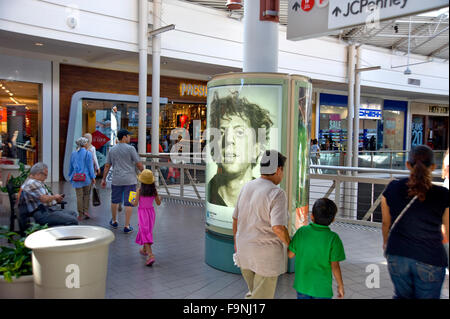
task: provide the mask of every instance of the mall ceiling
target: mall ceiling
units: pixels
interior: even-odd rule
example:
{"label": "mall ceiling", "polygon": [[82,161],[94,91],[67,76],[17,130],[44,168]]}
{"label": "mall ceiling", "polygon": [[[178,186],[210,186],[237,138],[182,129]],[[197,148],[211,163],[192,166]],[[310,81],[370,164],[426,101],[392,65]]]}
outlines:
{"label": "mall ceiling", "polygon": [[[0,52],[7,54],[16,54],[26,57],[34,57],[42,55],[43,59],[54,59],[63,63],[85,65],[88,61],[93,67],[110,68],[121,71],[138,72],[138,54],[134,53],[80,44],[0,30]],[[448,30],[449,20],[448,8],[430,16],[412,16],[412,34],[417,37],[411,39],[412,52],[432,57],[437,57],[448,60],[449,56],[449,46]],[[397,50],[406,54],[408,41],[409,17],[396,20],[383,22],[380,29],[373,31],[367,36],[360,27],[341,31],[336,37],[348,42],[364,43]],[[179,72],[176,76],[189,78],[195,75],[196,79],[208,80],[216,74],[231,72],[241,72],[241,68],[236,68],[161,57],[161,72]],[[0,78],[0,83],[6,83],[5,87],[15,95],[10,95],[0,87],[0,105],[17,103],[13,102],[12,97],[20,104],[26,104],[35,109],[38,105],[38,94],[39,90],[35,84],[9,81]],[[407,97],[414,100],[429,99],[429,95],[420,93],[397,91],[388,92],[388,90],[362,87],[363,94],[389,94],[390,96]],[[181,0],[223,11],[230,14],[225,5],[227,0]],[[334,83],[317,80],[313,80],[313,85],[319,89],[347,91],[345,83]],[[287,25],[287,8],[288,0],[280,0],[280,24]],[[242,19],[243,9],[234,12],[230,18]],[[448,96],[435,96],[435,99],[448,103]],[[150,56],[148,61],[150,69],[152,60]],[[40,43],[45,45],[36,45]]]}
{"label": "mall ceiling", "polygon": [[[366,44],[402,52],[406,55],[408,51],[409,28],[411,23],[410,52],[432,58],[434,57],[449,60],[449,12],[448,7],[446,9],[437,11],[431,14],[418,15],[381,22],[377,28],[367,30],[364,26],[356,27],[342,30],[334,36],[349,43],[362,44]],[[227,12],[229,12],[230,17],[237,19],[242,19],[244,13],[242,8],[238,10],[229,11],[226,6],[227,0],[181,0],[188,2],[208,7]],[[289,0],[280,0],[280,13],[279,11],[280,24],[287,26],[288,22],[287,16],[288,10]]]}
{"label": "mall ceiling", "polygon": [[25,106],[33,110],[37,110],[39,101],[39,84],[32,83],[11,81],[0,79],[0,106],[5,106],[9,105],[16,106]]}

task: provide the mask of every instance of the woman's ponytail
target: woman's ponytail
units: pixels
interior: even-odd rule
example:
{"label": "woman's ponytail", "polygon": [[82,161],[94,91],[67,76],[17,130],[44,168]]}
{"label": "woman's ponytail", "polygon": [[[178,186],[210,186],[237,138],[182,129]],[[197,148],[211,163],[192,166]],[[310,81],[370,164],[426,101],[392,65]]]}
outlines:
{"label": "woman's ponytail", "polygon": [[428,146],[424,145],[419,145],[414,148],[410,153],[408,161],[412,167],[410,177],[407,183],[408,189],[408,194],[411,198],[417,195],[420,201],[424,201],[426,197],[427,192],[432,186],[432,172],[430,168],[431,165],[434,164],[434,155],[432,151]]}

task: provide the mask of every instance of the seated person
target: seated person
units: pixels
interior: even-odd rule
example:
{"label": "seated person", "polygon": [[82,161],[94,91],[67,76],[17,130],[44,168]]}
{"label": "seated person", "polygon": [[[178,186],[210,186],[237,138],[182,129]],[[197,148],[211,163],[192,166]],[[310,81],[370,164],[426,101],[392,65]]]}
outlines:
{"label": "seated person", "polygon": [[56,206],[59,203],[63,200],[64,195],[60,194],[51,195],[45,186],[44,182],[48,174],[48,169],[47,165],[41,162],[37,162],[30,170],[30,175],[21,187],[20,202],[22,202],[26,205],[29,216],[32,216],[36,222],[41,225],[47,224],[49,227],[56,226],[78,225],[78,213],[73,211],[66,210]]}

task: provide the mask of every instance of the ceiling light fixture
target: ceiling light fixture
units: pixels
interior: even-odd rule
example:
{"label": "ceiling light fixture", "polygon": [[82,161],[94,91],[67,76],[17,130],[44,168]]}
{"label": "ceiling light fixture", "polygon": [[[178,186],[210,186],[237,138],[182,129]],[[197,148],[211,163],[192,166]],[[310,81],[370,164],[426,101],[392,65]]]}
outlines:
{"label": "ceiling light fixture", "polygon": [[42,43],[36,42],[35,45],[38,46],[44,46],[44,44]]}

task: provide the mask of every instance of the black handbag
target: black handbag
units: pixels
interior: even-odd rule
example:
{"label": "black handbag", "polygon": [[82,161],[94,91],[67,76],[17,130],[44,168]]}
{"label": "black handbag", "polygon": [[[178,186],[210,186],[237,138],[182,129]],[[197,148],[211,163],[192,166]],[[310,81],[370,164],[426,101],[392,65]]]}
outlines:
{"label": "black handbag", "polygon": [[100,197],[99,194],[98,190],[94,184],[92,194],[92,200],[93,206],[97,206],[101,205]]}

